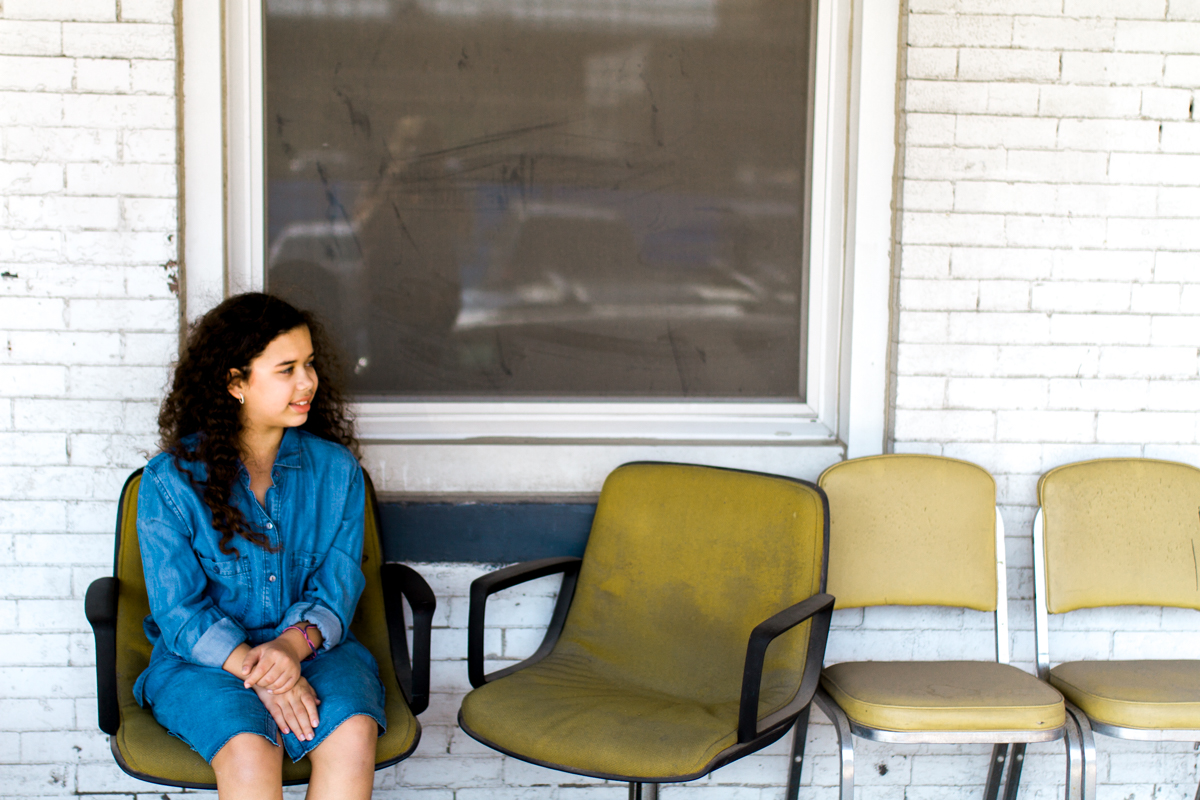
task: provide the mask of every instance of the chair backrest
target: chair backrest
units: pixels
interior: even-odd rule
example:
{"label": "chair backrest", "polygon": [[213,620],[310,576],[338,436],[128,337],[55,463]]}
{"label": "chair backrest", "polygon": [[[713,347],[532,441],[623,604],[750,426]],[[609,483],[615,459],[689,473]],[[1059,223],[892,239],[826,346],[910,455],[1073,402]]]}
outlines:
{"label": "chair backrest", "polygon": [[1125,605],[1169,606],[1200,609],[1200,469],[1177,462],[1135,458],[1090,460],[1061,466],[1044,474],[1037,485],[1046,587],[1041,601],[1051,614],[1082,608]]}
{"label": "chair backrest", "polygon": [[[148,666],[152,648],[142,629],[142,621],[150,612],[137,533],[137,500],[143,470],[137,470],[127,481],[122,491],[117,521],[114,574],[119,580],[117,632],[117,682],[119,707],[137,706],[132,694],[132,687],[138,676]],[[378,529],[375,491],[364,470],[367,496],[364,533],[363,568],[366,584],[350,629],[359,640],[376,657],[381,679],[390,694],[398,686],[391,655],[381,577],[383,557]]]}
{"label": "chair backrest", "polygon": [[829,498],[831,521],[828,592],[836,598],[836,608],[888,605],[925,605],[956,606],[985,611],[1001,611],[1005,602],[997,599],[1004,587],[997,574],[1003,575],[1003,547],[997,547],[999,518],[995,506],[995,481],[986,470],[969,462],[937,456],[898,454],[853,459],[830,466],[818,479]]}
{"label": "chair backrest", "polygon": [[396,691],[398,684],[398,677],[395,673],[391,650],[393,646],[403,651],[403,661],[409,663],[404,627],[394,633],[397,638],[395,642],[390,639],[381,575],[384,559],[378,522],[378,506],[374,486],[368,474],[363,470],[366,493],[366,501],[362,563],[365,585],[350,627],[355,636],[375,657],[380,677],[389,695]]}
{"label": "chair backrest", "polygon": [[149,663],[152,648],[143,631],[142,622],[150,612],[136,527],[138,494],[143,472],[139,469],[131,475],[123,487],[117,517],[114,574],[119,580],[118,611],[116,627],[116,663],[118,703],[124,717],[124,710],[136,704],[132,692],[133,683]]}
{"label": "chair backrest", "polygon": [[[699,686],[713,704],[738,702],[749,634],[757,624],[824,589],[828,515],[823,493],[813,484],[780,477],[700,466],[642,463],[622,466],[609,475],[603,487],[570,611],[551,658],[581,659],[602,662],[606,673],[637,686],[671,695],[695,697]],[[759,709],[767,714],[787,704],[798,689],[807,652],[808,621],[779,638],[768,651]]]}

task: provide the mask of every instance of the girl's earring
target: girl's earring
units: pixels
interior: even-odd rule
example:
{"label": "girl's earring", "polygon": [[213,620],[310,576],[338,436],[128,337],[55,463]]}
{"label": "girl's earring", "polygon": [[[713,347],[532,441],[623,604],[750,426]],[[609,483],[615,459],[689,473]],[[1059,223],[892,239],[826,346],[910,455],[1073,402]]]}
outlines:
{"label": "girl's earring", "polygon": [[240,394],[238,395],[239,403],[243,405],[244,405],[244,395]]}

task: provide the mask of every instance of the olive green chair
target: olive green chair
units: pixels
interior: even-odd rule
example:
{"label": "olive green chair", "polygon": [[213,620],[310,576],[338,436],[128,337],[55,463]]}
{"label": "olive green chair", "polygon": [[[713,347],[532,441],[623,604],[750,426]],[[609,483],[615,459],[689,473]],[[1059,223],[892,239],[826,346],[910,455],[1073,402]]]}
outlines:
{"label": "olive green chair", "polygon": [[993,749],[983,797],[994,800],[1004,783],[1005,798],[1016,798],[1026,744],[1067,738],[1067,797],[1078,797],[1081,791],[1081,758],[1078,735],[1066,713],[1062,696],[1047,684],[1008,663],[1007,595],[1003,522],[996,508],[995,482],[987,470],[966,461],[928,455],[884,455],[846,461],[830,467],[818,478],[829,499],[831,518],[829,589],[839,609],[884,606],[950,606],[995,613],[995,651],[978,654],[990,660],[845,662],[824,669],[816,701],[834,724],[841,755],[841,800],[853,799],[854,773],[853,737],[889,743],[991,743]]}
{"label": "olive green chair", "polygon": [[[657,784],[692,780],[782,738],[800,719],[799,745],[802,749],[808,708],[819,677],[833,599],[823,593],[828,517],[824,494],[813,484],[781,477],[692,465],[637,463],[619,467],[605,481],[583,558],[554,558],[520,564],[479,578],[471,586],[468,657],[471,690],[462,703],[458,721],[464,731],[487,746],[521,760],[570,773],[628,782],[630,798],[657,797]],[[528,661],[484,675],[485,600],[491,593],[556,572],[565,578],[544,642]]]}
{"label": "olive green chair", "polygon": [[1035,629],[1039,674],[1048,679],[1066,698],[1083,731],[1085,797],[1096,796],[1096,761],[1093,731],[1117,738],[1143,741],[1200,741],[1200,660],[1108,660],[1109,652],[1094,653],[1096,660],[1070,661],[1050,668],[1049,615],[1096,607],[1149,606],[1200,609],[1200,546],[1200,469],[1182,463],[1138,458],[1118,458],[1079,462],[1052,469],[1038,481],[1039,510],[1034,521]]}
{"label": "olive green chair", "polygon": [[[111,751],[119,767],[132,776],[152,783],[189,788],[216,788],[214,771],[194,750],[159,726],[151,712],[138,706],[131,690],[136,679],[149,663],[151,647],[142,630],[142,619],[150,613],[136,528],[138,490],[142,472],[138,470],[126,481],[117,513],[114,576],[97,579],[88,587],[84,609],[95,634],[99,727],[110,736]],[[428,697],[430,635],[435,598],[427,583],[414,571],[404,565],[383,563],[377,524],[379,516],[373,486],[364,471],[367,489],[363,567],[366,585],[350,629],[375,656],[385,688],[386,733],[377,741],[376,769],[396,763],[414,752],[420,737],[420,726],[414,715],[426,709]],[[306,782],[312,769],[309,759],[294,763],[284,758],[283,777],[287,786]],[[413,620],[413,661],[409,660],[401,595],[408,600]]]}

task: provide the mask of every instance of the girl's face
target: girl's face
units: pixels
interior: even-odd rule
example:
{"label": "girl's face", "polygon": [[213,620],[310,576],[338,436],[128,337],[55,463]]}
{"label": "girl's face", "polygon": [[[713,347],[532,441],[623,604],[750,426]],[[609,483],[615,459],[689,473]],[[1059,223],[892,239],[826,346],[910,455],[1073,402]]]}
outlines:
{"label": "girl's face", "polygon": [[313,364],[314,354],[308,326],[300,326],[278,336],[270,342],[261,354],[250,362],[248,376],[232,370],[228,391],[236,398],[245,398],[240,410],[243,427],[260,430],[301,426],[307,419],[311,402],[318,385],[318,377]]}

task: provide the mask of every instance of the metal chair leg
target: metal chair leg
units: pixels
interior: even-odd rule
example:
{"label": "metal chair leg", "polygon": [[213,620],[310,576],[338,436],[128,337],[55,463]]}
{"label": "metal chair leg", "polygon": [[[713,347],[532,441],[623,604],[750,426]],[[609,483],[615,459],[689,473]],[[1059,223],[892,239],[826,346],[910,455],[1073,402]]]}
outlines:
{"label": "metal chair leg", "polygon": [[819,688],[813,697],[821,709],[834,725],[838,741],[841,768],[839,800],[854,800],[854,762],[853,735],[846,714],[824,690]]}
{"label": "metal chair leg", "polygon": [[1026,743],[1017,743],[1010,746],[1009,761],[1003,796],[1004,800],[1016,800],[1019,788],[1025,751],[1027,747]]}
{"label": "metal chair leg", "polygon": [[800,713],[795,722],[793,729],[793,737],[789,767],[787,792],[785,796],[786,800],[798,800],[803,762],[811,704]]}
{"label": "metal chair leg", "polygon": [[1066,716],[1066,734],[1065,739],[1066,761],[1066,783],[1065,794],[1066,800],[1083,800],[1083,751],[1080,730],[1073,715],[1069,713]]}
{"label": "metal chair leg", "polygon": [[629,785],[629,800],[658,800],[658,783],[647,783],[631,782]]}
{"label": "metal chair leg", "polygon": [[1073,719],[1079,730],[1082,755],[1082,763],[1083,773],[1081,779],[1082,790],[1081,795],[1084,800],[1095,800],[1097,779],[1097,759],[1094,734],[1086,714],[1069,702],[1065,704],[1068,712]]}
{"label": "metal chair leg", "polygon": [[998,795],[1004,773],[1004,769],[1008,756],[1009,746],[1004,743],[995,743],[993,747],[984,793],[985,800],[996,800]]}

